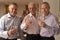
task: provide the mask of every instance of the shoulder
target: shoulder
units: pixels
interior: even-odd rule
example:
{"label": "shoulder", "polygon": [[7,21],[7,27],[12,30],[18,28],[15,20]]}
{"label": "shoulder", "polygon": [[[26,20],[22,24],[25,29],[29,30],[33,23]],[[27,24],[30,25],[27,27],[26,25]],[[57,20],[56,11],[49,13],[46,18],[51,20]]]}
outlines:
{"label": "shoulder", "polygon": [[25,16],[24,19],[26,19],[30,17],[30,14],[29,14]]}
{"label": "shoulder", "polygon": [[5,20],[3,19],[7,18],[7,14],[3,15],[0,19],[1,20]]}
{"label": "shoulder", "polygon": [[56,16],[52,14],[51,15],[50,17],[52,17],[50,18],[57,21],[58,20],[57,16]]}

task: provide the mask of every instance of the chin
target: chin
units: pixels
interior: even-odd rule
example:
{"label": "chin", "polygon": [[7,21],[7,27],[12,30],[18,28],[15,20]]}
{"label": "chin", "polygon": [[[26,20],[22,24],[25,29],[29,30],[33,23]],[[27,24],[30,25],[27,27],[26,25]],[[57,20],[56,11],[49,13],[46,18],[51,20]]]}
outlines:
{"label": "chin", "polygon": [[13,17],[17,15],[12,15]]}

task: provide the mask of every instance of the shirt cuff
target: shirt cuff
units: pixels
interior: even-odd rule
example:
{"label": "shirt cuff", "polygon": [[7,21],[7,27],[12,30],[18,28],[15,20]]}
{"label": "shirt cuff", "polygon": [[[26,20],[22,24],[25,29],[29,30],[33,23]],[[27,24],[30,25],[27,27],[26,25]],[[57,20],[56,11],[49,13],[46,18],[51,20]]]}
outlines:
{"label": "shirt cuff", "polygon": [[7,39],[8,37],[8,36],[7,32],[9,31],[4,31],[2,37],[3,35],[3,38]]}
{"label": "shirt cuff", "polygon": [[24,30],[28,27],[27,26],[25,23],[21,25],[21,29]]}

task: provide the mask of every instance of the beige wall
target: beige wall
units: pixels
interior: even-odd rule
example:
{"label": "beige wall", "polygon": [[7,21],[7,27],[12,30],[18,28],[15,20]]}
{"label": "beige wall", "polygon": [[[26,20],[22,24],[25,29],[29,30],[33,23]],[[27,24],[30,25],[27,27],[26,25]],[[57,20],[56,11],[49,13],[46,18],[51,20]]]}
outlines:
{"label": "beige wall", "polygon": [[3,8],[4,10],[4,8],[3,4],[0,4],[0,18],[3,14],[4,12]]}
{"label": "beige wall", "polygon": [[[18,4],[18,16],[21,16],[23,12],[24,8],[25,10],[25,5],[29,3],[29,2],[34,2],[35,1],[35,4],[36,2],[39,6],[39,8],[38,7],[37,5],[38,10],[39,9],[39,10],[38,11],[39,13],[40,9],[40,6],[41,6],[42,0],[37,0],[39,1],[35,0],[33,1],[33,0],[29,1],[31,0],[27,1],[24,2],[24,0],[20,2],[18,1],[15,2]],[[0,2],[0,17],[4,15],[4,6],[5,4],[9,4],[9,1],[4,3],[2,2]],[[11,2],[10,1],[10,3],[11,3]]]}
{"label": "beige wall", "polygon": [[[49,2],[49,3],[51,7],[51,12],[59,17],[60,16],[59,7],[59,0],[39,0],[35,2],[39,3],[39,10],[40,12],[40,8],[42,1],[46,1]],[[18,5],[18,15],[21,16],[23,10],[24,10],[25,5],[22,0],[21,5],[19,2]],[[4,7],[5,3],[1,2],[0,5],[0,18],[4,13]],[[27,2],[28,4],[30,1]],[[25,2],[26,4],[26,0]],[[7,3],[8,3],[8,2],[7,1]]]}

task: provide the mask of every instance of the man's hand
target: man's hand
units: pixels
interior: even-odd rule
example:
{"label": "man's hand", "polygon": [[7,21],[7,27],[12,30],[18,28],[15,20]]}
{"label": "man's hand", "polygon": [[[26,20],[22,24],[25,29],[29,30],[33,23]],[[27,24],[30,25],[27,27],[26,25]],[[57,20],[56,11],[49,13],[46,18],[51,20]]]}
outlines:
{"label": "man's hand", "polygon": [[15,34],[16,32],[16,30],[14,29],[10,29],[8,32],[9,37],[10,36]]}
{"label": "man's hand", "polygon": [[26,20],[26,25],[28,26],[33,22],[31,20]]}
{"label": "man's hand", "polygon": [[40,20],[39,19],[38,23],[40,27],[46,27],[46,23]]}

